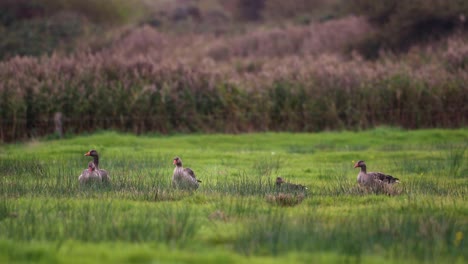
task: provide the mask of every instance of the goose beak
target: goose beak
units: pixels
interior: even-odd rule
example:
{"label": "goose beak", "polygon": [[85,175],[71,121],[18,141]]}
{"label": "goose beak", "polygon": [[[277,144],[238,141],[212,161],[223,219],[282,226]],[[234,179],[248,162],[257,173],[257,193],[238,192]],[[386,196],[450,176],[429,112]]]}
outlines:
{"label": "goose beak", "polygon": [[88,150],[88,152],[83,155],[85,156],[90,156],[90,152]]}
{"label": "goose beak", "polygon": [[173,160],[173,164],[176,165],[177,161],[175,160]]}
{"label": "goose beak", "polygon": [[359,166],[359,164],[357,162],[354,166],[354,168],[360,167]]}
{"label": "goose beak", "polygon": [[90,167],[88,168],[89,172],[92,172],[92,168]]}

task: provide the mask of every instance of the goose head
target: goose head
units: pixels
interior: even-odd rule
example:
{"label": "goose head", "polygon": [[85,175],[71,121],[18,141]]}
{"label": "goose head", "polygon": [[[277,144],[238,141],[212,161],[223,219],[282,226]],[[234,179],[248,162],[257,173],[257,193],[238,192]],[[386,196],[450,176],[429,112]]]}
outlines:
{"label": "goose head", "polygon": [[97,157],[98,155],[97,151],[93,149],[84,154],[84,156],[88,156]]}
{"label": "goose head", "polygon": [[179,157],[175,157],[173,160],[173,164],[177,166],[182,166],[182,161]]}
{"label": "goose head", "polygon": [[277,177],[276,180],[276,184],[279,185],[283,183],[284,183],[284,181],[282,177]]}
{"label": "goose head", "polygon": [[366,165],[364,161],[363,160],[359,160],[359,161],[355,163],[354,168],[363,167],[367,166]]}

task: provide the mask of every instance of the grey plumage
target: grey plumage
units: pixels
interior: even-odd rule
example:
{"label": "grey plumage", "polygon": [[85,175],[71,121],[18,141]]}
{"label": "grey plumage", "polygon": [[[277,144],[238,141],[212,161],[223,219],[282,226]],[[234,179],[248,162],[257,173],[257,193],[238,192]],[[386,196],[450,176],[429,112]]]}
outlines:
{"label": "grey plumage", "polygon": [[96,150],[93,149],[84,154],[84,156],[89,156],[93,157],[93,162],[97,171],[98,171],[101,176],[103,182],[110,182],[110,177],[109,173],[105,170],[99,168],[99,156]]}
{"label": "grey plumage", "polygon": [[102,177],[100,173],[96,170],[95,164],[92,161],[88,163],[88,169],[83,170],[82,174],[78,178],[80,183],[83,184],[93,182],[102,182]]}
{"label": "grey plumage", "polygon": [[183,168],[182,161],[179,157],[175,157],[173,160],[173,164],[176,165],[176,166],[173,173],[172,180],[172,185],[174,188],[187,189],[194,190],[198,188],[201,181],[196,179],[196,176],[193,170],[189,168]]}
{"label": "grey plumage", "polygon": [[360,160],[354,166],[354,168],[360,168],[360,171],[357,177],[357,182],[360,184],[366,185],[379,183],[383,183],[390,184],[399,183],[399,179],[389,175],[379,172],[367,172],[367,170],[366,165],[364,161]]}

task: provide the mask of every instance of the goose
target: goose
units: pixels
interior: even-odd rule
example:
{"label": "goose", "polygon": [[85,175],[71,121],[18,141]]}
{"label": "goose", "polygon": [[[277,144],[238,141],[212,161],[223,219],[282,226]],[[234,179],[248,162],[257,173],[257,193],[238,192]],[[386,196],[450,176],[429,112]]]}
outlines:
{"label": "goose", "polygon": [[94,158],[93,161],[96,170],[98,171],[104,182],[109,182],[110,180],[109,173],[105,170],[99,168],[99,158],[98,154],[96,150],[93,149],[84,154],[84,156],[91,156]]}
{"label": "goose", "polygon": [[196,177],[194,171],[189,168],[183,168],[182,164],[182,160],[178,157],[173,158],[173,164],[176,166],[173,173],[172,180],[172,186],[175,188],[187,189],[191,189],[193,190],[198,188],[201,181],[196,179]]}
{"label": "goose", "polygon": [[81,184],[84,184],[88,182],[94,181],[98,182],[102,182],[102,178],[100,174],[96,169],[96,168],[95,164],[91,161],[88,164],[88,169],[83,170],[82,174],[80,175],[78,179]]}
{"label": "goose", "polygon": [[280,189],[292,191],[303,191],[307,190],[307,187],[299,184],[294,184],[283,181],[285,180],[281,177],[277,177],[276,180],[276,185],[277,189]]}
{"label": "goose", "polygon": [[368,172],[367,173],[365,161],[361,160],[356,163],[355,162],[354,168],[356,168],[360,167],[360,171],[357,177],[357,183],[367,185],[371,184],[380,183],[385,183],[390,184],[399,183],[399,179],[394,177],[390,175],[384,174],[380,172]]}

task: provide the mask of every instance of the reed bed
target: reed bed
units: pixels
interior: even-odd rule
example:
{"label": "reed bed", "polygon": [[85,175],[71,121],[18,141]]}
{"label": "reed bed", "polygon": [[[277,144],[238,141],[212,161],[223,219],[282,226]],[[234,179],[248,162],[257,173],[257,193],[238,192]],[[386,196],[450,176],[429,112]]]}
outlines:
{"label": "reed bed", "polygon": [[[378,61],[366,61],[357,54],[343,52],[356,40],[372,30],[361,17],[348,17],[341,20],[313,24],[309,26],[292,26],[286,29],[257,30],[245,35],[220,38],[215,36],[191,34],[177,37],[145,25],[127,30],[108,47],[98,51],[82,50],[70,55],[55,54],[38,58],[32,57],[16,57],[0,63],[0,137],[3,142],[53,134],[55,130],[53,117],[58,111],[63,114],[63,133],[70,134],[88,132],[100,129],[112,129],[136,133],[213,132],[289,131],[304,132],[341,129],[364,129],[384,124],[412,128],[437,127],[455,128],[465,126],[468,113],[465,62],[466,58],[466,35],[456,35],[434,44],[416,47],[402,55],[383,54]],[[337,34],[328,34],[331,28]],[[335,37],[349,36],[340,40]]]}

